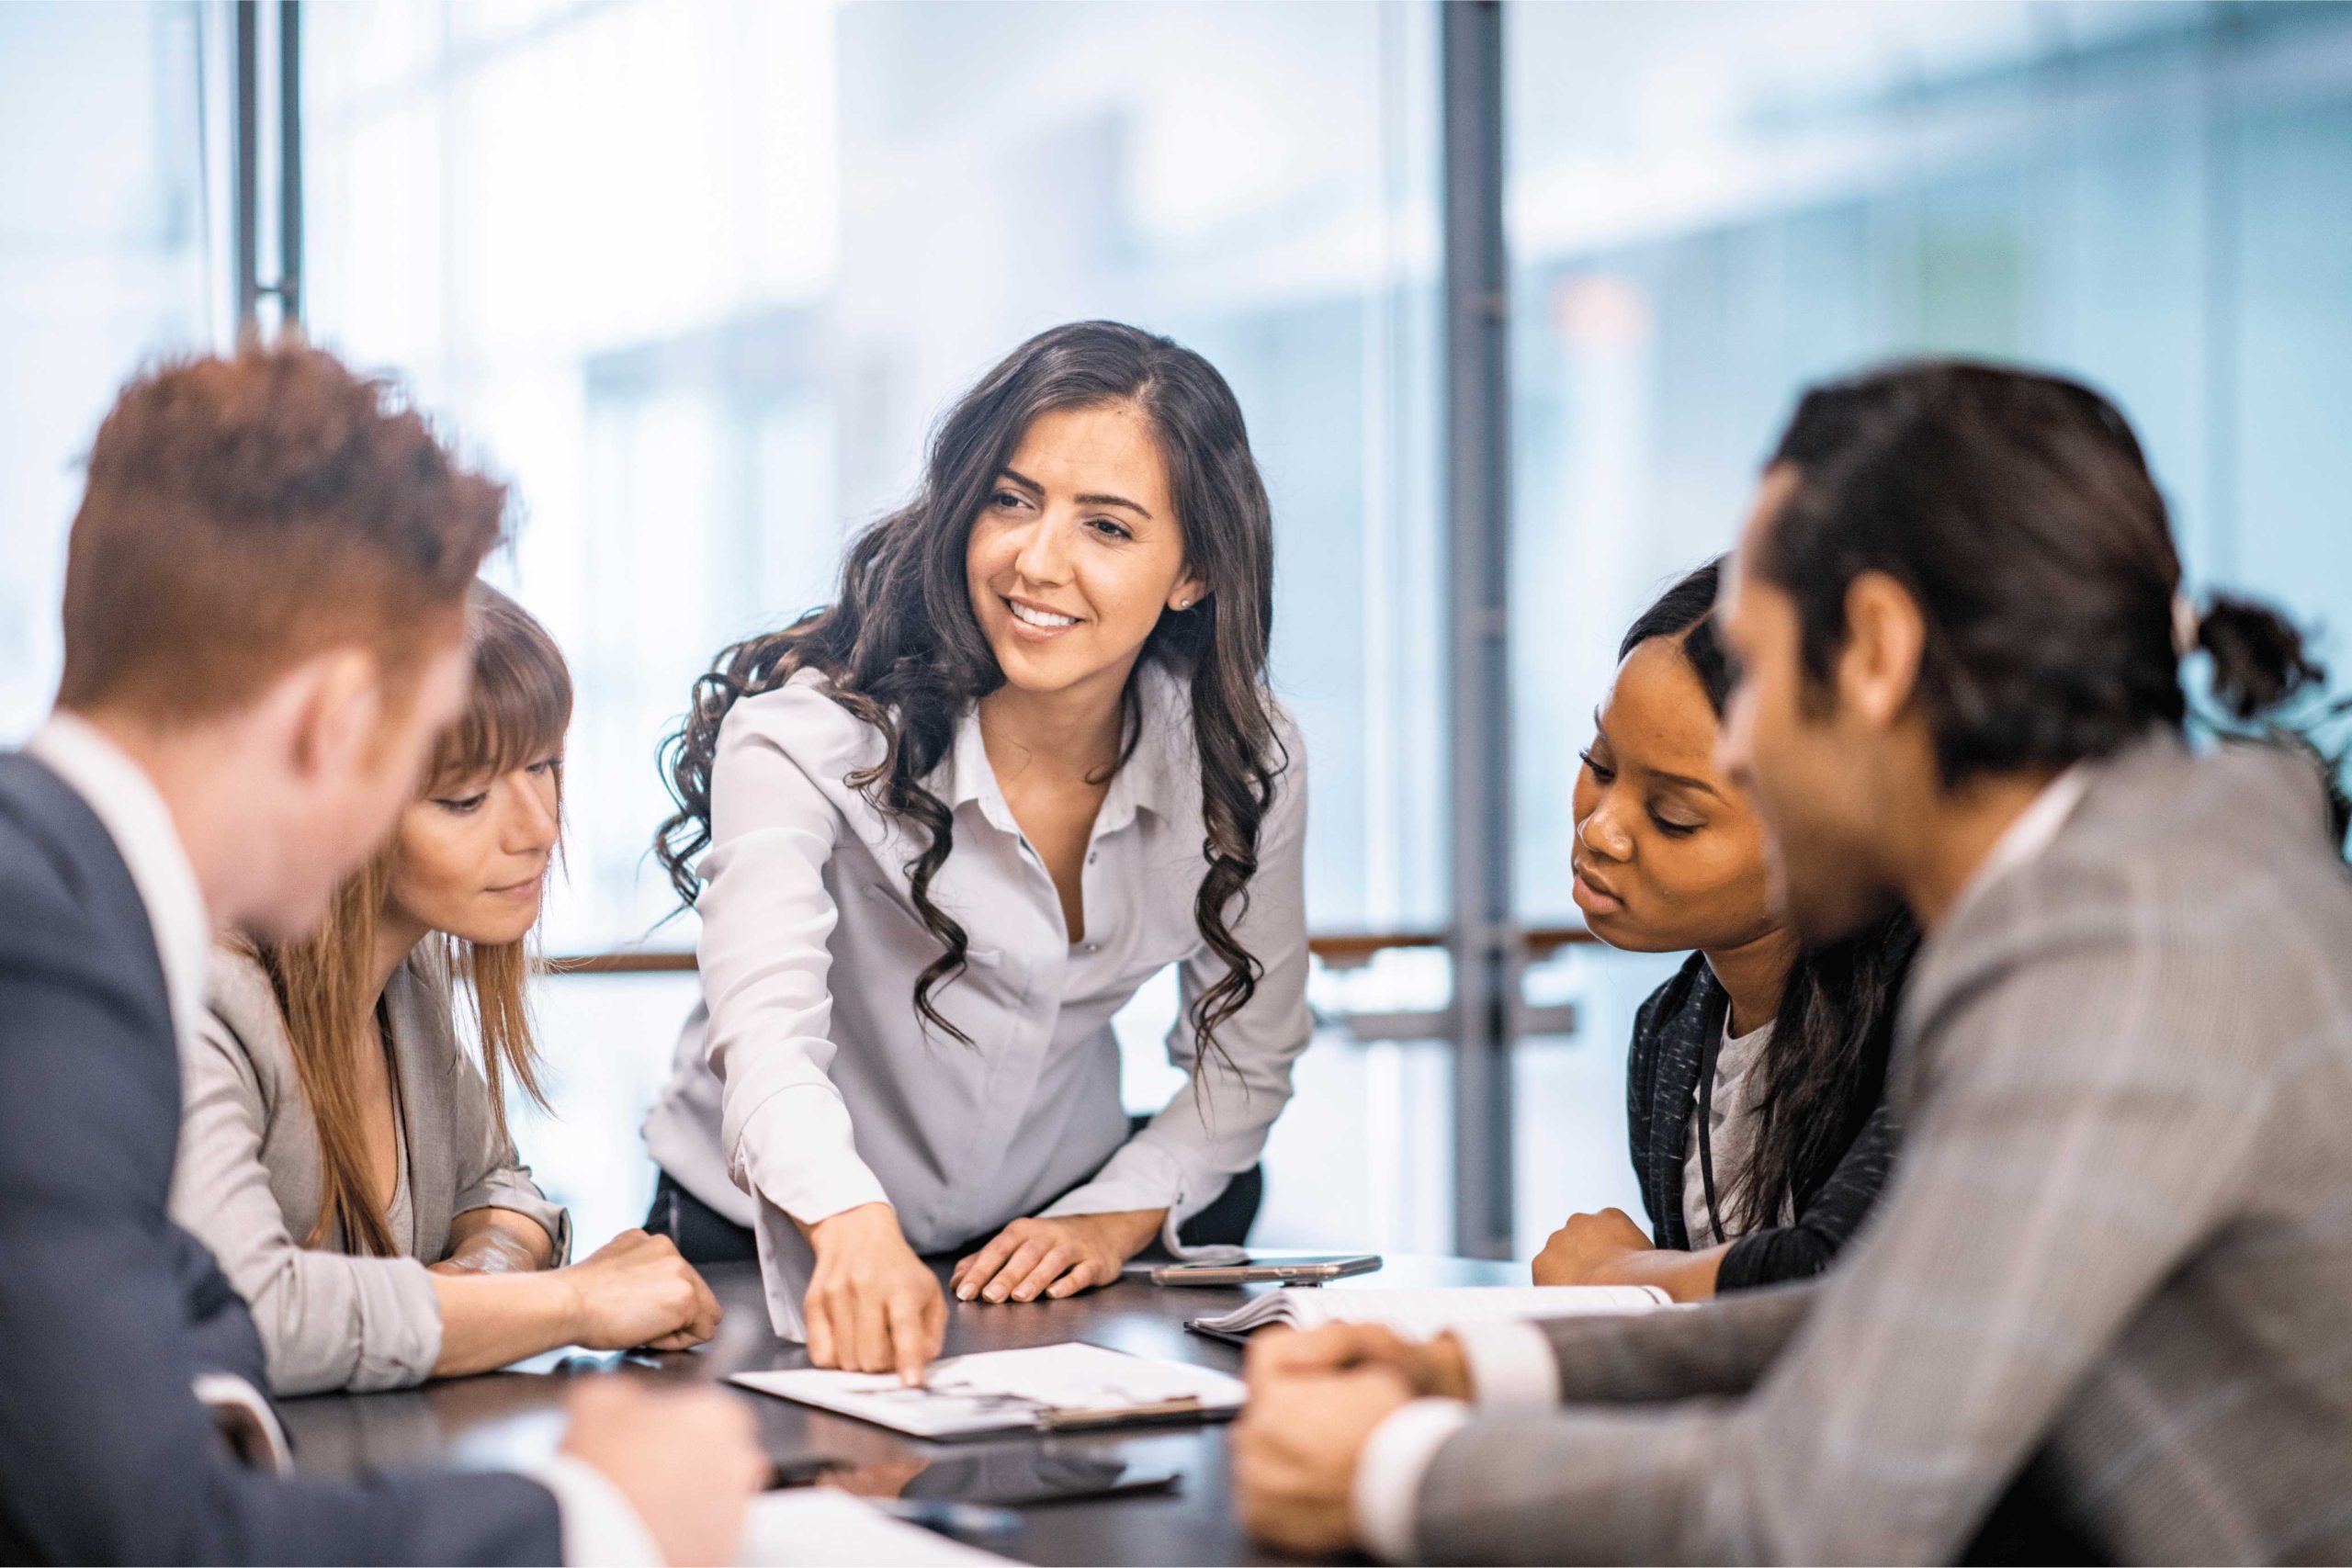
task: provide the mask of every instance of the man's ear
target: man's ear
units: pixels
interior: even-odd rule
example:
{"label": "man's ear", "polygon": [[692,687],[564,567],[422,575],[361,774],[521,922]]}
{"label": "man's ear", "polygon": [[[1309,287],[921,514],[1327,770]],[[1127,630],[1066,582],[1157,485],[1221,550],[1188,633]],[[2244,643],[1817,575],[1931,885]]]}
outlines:
{"label": "man's ear", "polygon": [[1847,634],[1836,671],[1841,707],[1853,711],[1874,728],[1891,728],[1910,705],[1917,687],[1925,637],[1924,615],[1910,591],[1888,573],[1873,570],[1861,572],[1849,582],[1845,597]]}
{"label": "man's ear", "polygon": [[297,776],[307,783],[348,776],[361,768],[375,744],[383,711],[382,671],[379,660],[368,650],[347,645],[321,651],[286,673],[265,698],[263,705],[275,722],[269,727],[283,744],[285,760]]}

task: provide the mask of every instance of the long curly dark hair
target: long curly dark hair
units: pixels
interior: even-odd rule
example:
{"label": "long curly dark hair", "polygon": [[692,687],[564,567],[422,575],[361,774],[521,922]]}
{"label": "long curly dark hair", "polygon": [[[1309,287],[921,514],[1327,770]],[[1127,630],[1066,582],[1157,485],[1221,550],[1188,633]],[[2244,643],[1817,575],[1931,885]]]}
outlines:
{"label": "long curly dark hair", "polygon": [[[933,882],[953,849],[952,815],[924,782],[950,752],[960,719],[1004,679],[970,604],[966,561],[967,536],[1031,423],[1049,411],[1132,405],[1148,419],[1168,468],[1188,570],[1207,590],[1187,611],[1164,613],[1137,659],[1136,673],[1154,661],[1190,683],[1192,742],[1199,760],[1205,868],[1193,905],[1199,934],[1227,971],[1193,1002],[1199,1062],[1224,1058],[1216,1032],[1251,999],[1264,967],[1231,931],[1258,864],[1259,833],[1287,761],[1265,677],[1272,612],[1272,513],[1236,397],[1209,362],[1169,339],[1114,321],[1086,321],[1052,328],[1023,343],[959,400],[933,432],[919,491],[909,504],[869,526],[850,545],[835,602],[787,626],[727,648],[695,685],[688,716],[661,749],[664,775],[678,809],[657,830],[653,852],[684,903],[693,905],[700,886],[693,863],[711,840],[711,767],[723,718],[738,699],[777,688],[804,668],[824,674],[833,701],[875,728],[886,742],[881,761],[844,779],[922,846],[905,864],[917,914],[943,949],[917,979],[912,998],[921,1020],[967,1044],[970,1038],[939,1010],[933,993],[966,969],[967,932],[930,897]],[[1140,737],[1141,715],[1133,678],[1125,697],[1123,761]]]}
{"label": "long curly dark hair", "polygon": [[[1748,1159],[1726,1178],[1720,1206],[1724,1224],[1743,1233],[1779,1225],[1784,1207],[1802,1211],[1826,1182],[1882,1099],[1900,988],[1921,938],[1910,916],[1896,908],[1849,937],[1800,953],[1784,982],[1772,1028],[1757,1064],[1763,1086],[1757,1100],[1757,1130]],[[1715,558],[1679,580],[1634,622],[1621,643],[1620,660],[1654,637],[1672,640],[1694,671],[1719,722],[1732,686],[1732,671],[1713,620],[1723,558]]]}

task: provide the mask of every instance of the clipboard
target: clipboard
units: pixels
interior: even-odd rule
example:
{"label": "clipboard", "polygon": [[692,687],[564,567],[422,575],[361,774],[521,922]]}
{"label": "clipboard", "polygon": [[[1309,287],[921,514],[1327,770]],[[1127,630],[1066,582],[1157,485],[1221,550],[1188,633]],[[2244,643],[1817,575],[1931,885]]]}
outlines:
{"label": "clipboard", "polygon": [[1057,1433],[1226,1421],[1239,1413],[1247,1390],[1238,1378],[1187,1363],[1143,1357],[1080,1342],[952,1357],[934,1363],[923,1387],[907,1387],[894,1376],[802,1369],[734,1373],[730,1380],[738,1385],[919,1438],[945,1442],[1022,1432]]}

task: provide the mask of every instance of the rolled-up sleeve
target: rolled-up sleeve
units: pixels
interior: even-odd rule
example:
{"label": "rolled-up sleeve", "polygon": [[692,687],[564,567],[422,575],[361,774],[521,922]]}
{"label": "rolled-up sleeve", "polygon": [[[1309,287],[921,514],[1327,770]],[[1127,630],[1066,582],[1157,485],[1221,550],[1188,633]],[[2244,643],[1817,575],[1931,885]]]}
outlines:
{"label": "rolled-up sleeve", "polygon": [[261,1155],[268,1111],[252,1063],[232,1032],[216,1017],[208,1017],[185,1055],[183,1126],[171,1197],[173,1217],[209,1248],[252,1314],[263,1344],[271,1388],[281,1396],[341,1389],[370,1392],[414,1385],[429,1377],[442,1349],[442,1321],[425,1266],[413,1258],[358,1257],[305,1247],[289,1233]]}
{"label": "rolled-up sleeve", "polygon": [[481,1209],[497,1209],[515,1213],[537,1224],[549,1236],[553,1250],[549,1267],[563,1267],[571,1258],[571,1229],[567,1208],[548,1199],[521,1161],[511,1138],[503,1134],[491,1112],[489,1090],[479,1069],[460,1053],[457,1058],[453,1101],[458,1119],[460,1160],[451,1215]]}
{"label": "rolled-up sleeve", "polygon": [[784,747],[791,723],[831,700],[812,691],[787,688],[736,705],[722,728],[712,772],[712,842],[701,864],[699,964],[707,1012],[707,1060],[722,1082],[721,1146],[734,1181],[806,1224],[885,1196],[881,1183],[856,1153],[849,1111],[833,1082],[829,942],[838,914],[822,875],[841,827],[839,814]]}
{"label": "rolled-up sleeve", "polygon": [[1184,963],[1181,972],[1182,1008],[1167,1042],[1170,1061],[1193,1074],[1193,1080],[1108,1160],[1097,1176],[1043,1212],[1049,1216],[1168,1209],[1162,1241],[1177,1252],[1177,1225],[1215,1201],[1232,1178],[1259,1161],[1271,1127],[1291,1098],[1294,1063],[1311,1040],[1313,1022],[1306,998],[1309,955],[1304,905],[1304,857],[1307,795],[1305,749],[1287,723],[1280,731],[1287,757],[1259,838],[1259,865],[1231,921],[1236,941],[1263,966],[1253,995],[1216,1032],[1217,1055],[1203,1066],[1192,1016],[1194,1002],[1229,971],[1226,962],[1204,949]]}

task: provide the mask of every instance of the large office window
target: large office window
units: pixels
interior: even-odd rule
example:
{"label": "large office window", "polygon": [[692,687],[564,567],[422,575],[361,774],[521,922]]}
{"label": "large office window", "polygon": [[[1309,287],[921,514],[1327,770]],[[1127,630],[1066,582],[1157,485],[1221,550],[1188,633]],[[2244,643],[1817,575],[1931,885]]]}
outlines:
{"label": "large office window", "polygon": [[[1530,922],[1568,917],[1569,789],[1622,628],[1666,581],[1731,543],[1764,452],[1805,382],[1892,355],[1950,353],[2032,361],[2090,378],[2114,394],[2140,429],[2182,536],[2192,589],[2235,585],[2278,598],[2325,628],[2352,621],[2352,447],[2333,430],[2352,398],[2352,6],[2105,4],[1518,4],[1509,10],[1510,232],[1514,253],[1516,884]],[[1519,1067],[1521,1239],[1532,1246],[1572,1191],[1586,1207],[1623,1138],[1603,1139],[1631,1007],[1668,964],[1579,951],[1571,978],[1594,1050],[1525,1049]]]}
{"label": "large office window", "polygon": [[[843,536],[911,491],[926,431],[952,398],[1024,336],[1062,320],[1113,316],[1170,333],[1210,357],[1236,387],[1275,503],[1279,575],[1273,679],[1307,735],[1314,773],[1309,903],[1323,929],[1436,928],[1442,921],[1434,426],[1434,20],[1427,8],[1386,6],[599,4],[515,6],[399,2],[305,9],[310,321],[322,342],[404,370],[517,485],[527,513],[507,575],[570,653],[582,696],[570,750],[568,879],[548,919],[550,952],[692,943],[646,849],[665,807],[653,751],[718,648],[828,599]],[[1298,1104],[1278,1135],[1264,1235],[1439,1247],[1448,1239],[1442,1048],[1332,1042],[1309,1052]],[[613,1146],[661,1080],[691,979],[570,978],[550,987],[546,1019],[562,1120],[532,1131],[542,1175],[610,1223],[642,1198],[649,1172]],[[1421,953],[1317,982],[1333,1006],[1442,1006],[1445,975]],[[1123,1019],[1134,1103],[1156,1106],[1182,1080],[1153,1057],[1176,1005],[1172,976]]]}
{"label": "large office window", "polygon": [[0,739],[27,735],[47,710],[60,669],[58,612],[66,529],[81,489],[78,465],[118,383],[145,356],[207,344],[214,335],[215,270],[209,241],[200,9],[195,3],[113,6],[0,5]]}
{"label": "large office window", "polygon": [[[1438,13],[1433,5],[686,0],[351,0],[300,8],[306,317],[322,342],[405,377],[521,497],[518,547],[492,567],[558,633],[582,694],[571,748],[567,876],[548,914],[552,953],[692,946],[645,852],[666,805],[653,754],[717,649],[826,600],[845,537],[911,490],[925,434],[950,399],[1014,343],[1053,321],[1103,314],[1170,332],[1216,360],[1239,393],[1276,506],[1280,570],[1273,676],[1314,757],[1309,909],[1320,932],[1438,931],[1447,925],[1439,317]],[[2041,362],[2100,382],[2135,419],[2175,510],[2195,589],[2234,586],[2285,601],[2343,665],[2352,593],[2352,448],[2335,429],[2352,397],[2352,6],[1997,0],[1883,4],[1591,0],[1506,8],[1504,115],[1511,314],[1513,867],[1521,925],[1573,925],[1566,866],[1575,764],[1623,626],[1668,578],[1730,543],[1765,447],[1805,382],[1896,354],[1962,353]],[[234,62],[220,0],[98,5],[0,5],[0,144],[42,150],[0,165],[0,733],[29,730],[54,690],[58,579],[81,453],[119,380],[153,353],[225,342]],[[1264,1241],[1447,1248],[1455,1161],[1443,1042],[1359,1043],[1337,1027],[1319,1036],[1272,1148]],[[1518,1243],[1525,1252],[1568,1211],[1637,1202],[1624,1156],[1622,1060],[1633,1007],[1674,963],[1572,945],[1531,973],[1530,1001],[1574,1003],[1577,1035],[1524,1042],[1513,1070]],[[526,1150],[593,1240],[633,1218],[650,1178],[632,1136],[695,990],[691,975],[564,976],[543,991],[555,1114],[526,1123]],[[1323,1012],[1442,1016],[1451,984],[1442,953],[1394,949],[1313,981]],[[1176,999],[1170,980],[1122,1017],[1131,1103],[1156,1104],[1180,1082],[1155,1055]]]}

